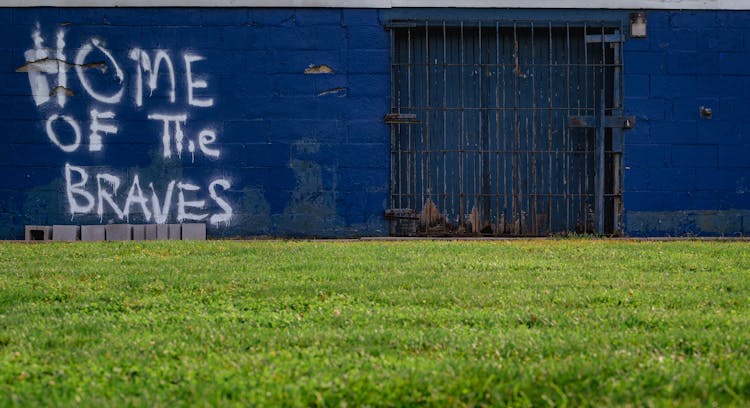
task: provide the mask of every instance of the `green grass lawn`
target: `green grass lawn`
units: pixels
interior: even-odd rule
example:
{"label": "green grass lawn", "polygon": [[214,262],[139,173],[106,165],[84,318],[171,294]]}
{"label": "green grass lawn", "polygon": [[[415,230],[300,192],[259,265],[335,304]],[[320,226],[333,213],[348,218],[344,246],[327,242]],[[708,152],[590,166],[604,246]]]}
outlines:
{"label": "green grass lawn", "polygon": [[750,244],[722,242],[642,242],[573,240],[434,242],[276,242],[159,242],[48,244],[0,243],[0,406],[72,405],[99,406],[291,405],[302,406],[422,405],[445,406],[507,405],[522,406],[641,405],[718,406],[750,404]]}

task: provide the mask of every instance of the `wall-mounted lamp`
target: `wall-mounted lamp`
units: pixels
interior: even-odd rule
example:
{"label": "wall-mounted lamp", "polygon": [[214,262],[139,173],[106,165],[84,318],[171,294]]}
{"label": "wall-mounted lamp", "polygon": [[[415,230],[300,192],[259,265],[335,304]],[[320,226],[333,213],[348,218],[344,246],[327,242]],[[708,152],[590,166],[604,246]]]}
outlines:
{"label": "wall-mounted lamp", "polygon": [[630,14],[630,31],[631,37],[636,38],[645,38],[647,35],[647,16],[645,12],[635,12]]}

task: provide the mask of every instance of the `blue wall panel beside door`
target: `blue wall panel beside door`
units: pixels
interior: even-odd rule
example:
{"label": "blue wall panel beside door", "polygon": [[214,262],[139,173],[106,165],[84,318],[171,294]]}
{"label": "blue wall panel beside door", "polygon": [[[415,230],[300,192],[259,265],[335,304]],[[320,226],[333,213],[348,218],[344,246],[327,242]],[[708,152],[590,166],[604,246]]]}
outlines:
{"label": "blue wall panel beside door", "polygon": [[705,11],[683,12],[652,11],[648,13],[648,38],[630,39],[625,45],[625,108],[638,119],[637,128],[626,134],[624,196],[626,230],[629,235],[715,235],[736,236],[750,234],[750,135],[747,130],[750,118],[750,13],[743,11]]}

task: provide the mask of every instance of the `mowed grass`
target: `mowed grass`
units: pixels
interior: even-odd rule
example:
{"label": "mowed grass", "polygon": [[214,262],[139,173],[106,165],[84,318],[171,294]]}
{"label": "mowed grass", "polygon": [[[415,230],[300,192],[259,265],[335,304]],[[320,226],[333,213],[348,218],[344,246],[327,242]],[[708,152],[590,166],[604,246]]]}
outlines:
{"label": "mowed grass", "polygon": [[750,244],[738,242],[634,242],[587,240],[541,240],[473,242],[336,242],[314,241],[85,243],[32,245],[7,243],[0,246],[0,406],[68,405],[87,406],[364,406],[496,406],[668,405],[690,406],[750,404]]}

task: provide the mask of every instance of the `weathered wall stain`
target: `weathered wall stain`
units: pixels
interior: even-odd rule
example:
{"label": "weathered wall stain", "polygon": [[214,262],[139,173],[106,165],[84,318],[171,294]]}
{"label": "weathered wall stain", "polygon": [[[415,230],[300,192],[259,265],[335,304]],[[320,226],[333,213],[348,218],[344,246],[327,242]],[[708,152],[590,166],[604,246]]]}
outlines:
{"label": "weathered wall stain", "polygon": [[289,203],[282,214],[275,217],[275,221],[279,232],[285,235],[295,231],[319,231],[323,234],[335,234],[336,230],[345,225],[345,220],[337,214],[336,208],[337,184],[337,175],[335,169],[324,167],[312,160],[320,150],[320,144],[314,139],[302,139],[292,144],[292,157],[288,165],[294,172],[297,182],[296,188],[292,191]]}

